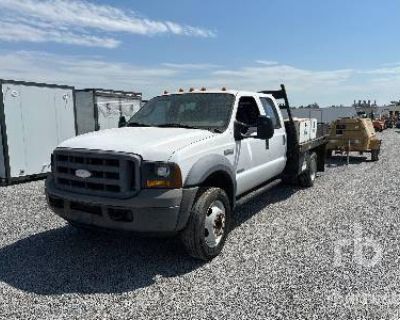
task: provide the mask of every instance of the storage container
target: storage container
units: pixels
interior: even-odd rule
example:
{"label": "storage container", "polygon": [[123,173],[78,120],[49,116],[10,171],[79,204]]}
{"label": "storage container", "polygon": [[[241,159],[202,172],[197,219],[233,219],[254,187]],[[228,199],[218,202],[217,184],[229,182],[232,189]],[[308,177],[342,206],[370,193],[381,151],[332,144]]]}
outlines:
{"label": "storage container", "polygon": [[50,171],[51,154],[54,148],[63,141],[76,135],[74,103],[74,87],[6,80],[0,80],[0,133],[1,137],[0,150],[0,183],[6,184],[16,181],[44,175]]}
{"label": "storage container", "polygon": [[77,128],[78,134],[82,134],[94,131],[119,127],[118,126],[122,117],[127,121],[142,107],[142,97],[141,93],[98,89],[75,90],[76,98],[76,106]]}

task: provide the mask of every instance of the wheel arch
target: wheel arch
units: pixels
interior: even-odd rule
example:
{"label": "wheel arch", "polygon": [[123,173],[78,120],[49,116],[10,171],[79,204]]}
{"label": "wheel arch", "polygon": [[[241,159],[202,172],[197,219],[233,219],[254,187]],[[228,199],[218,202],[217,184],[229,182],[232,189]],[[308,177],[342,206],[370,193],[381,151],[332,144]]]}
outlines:
{"label": "wheel arch", "polygon": [[213,155],[211,156],[207,156],[200,159],[193,165],[184,182],[184,187],[218,187],[222,189],[227,193],[232,209],[234,209],[236,200],[236,180],[235,171],[232,165],[225,157],[218,155]]}

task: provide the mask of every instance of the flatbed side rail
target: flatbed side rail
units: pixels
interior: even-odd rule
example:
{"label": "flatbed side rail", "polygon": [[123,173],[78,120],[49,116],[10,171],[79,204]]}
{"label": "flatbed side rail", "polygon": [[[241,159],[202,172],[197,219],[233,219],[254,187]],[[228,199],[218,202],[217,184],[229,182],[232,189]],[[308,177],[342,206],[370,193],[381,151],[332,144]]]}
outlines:
{"label": "flatbed side rail", "polygon": [[313,140],[300,144],[299,145],[299,151],[301,152],[305,152],[318,147],[328,142],[328,137],[326,136],[321,136]]}

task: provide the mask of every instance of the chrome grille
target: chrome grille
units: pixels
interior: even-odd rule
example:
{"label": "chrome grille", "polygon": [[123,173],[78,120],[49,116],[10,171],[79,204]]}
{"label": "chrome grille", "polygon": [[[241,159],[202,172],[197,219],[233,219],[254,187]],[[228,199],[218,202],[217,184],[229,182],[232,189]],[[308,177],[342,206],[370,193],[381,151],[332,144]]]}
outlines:
{"label": "chrome grille", "polygon": [[[67,149],[56,149],[53,155],[53,162],[52,169],[55,181],[58,188],[69,191],[94,195],[113,197],[129,197],[136,193],[140,188],[140,157],[124,153]],[[82,172],[88,173],[88,177],[83,177],[77,173]]]}

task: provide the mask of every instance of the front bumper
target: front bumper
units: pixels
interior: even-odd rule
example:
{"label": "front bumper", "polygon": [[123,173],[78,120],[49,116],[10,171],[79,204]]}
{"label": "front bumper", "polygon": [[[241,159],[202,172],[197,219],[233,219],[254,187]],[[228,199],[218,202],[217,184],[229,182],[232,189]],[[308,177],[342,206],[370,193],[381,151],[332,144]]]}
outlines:
{"label": "front bumper", "polygon": [[103,228],[136,232],[153,233],[171,233],[180,231],[185,227],[188,220],[193,202],[198,189],[197,187],[191,188],[167,190],[165,189],[143,190],[134,197],[126,199],[118,199],[92,196],[60,190],[56,188],[53,179],[50,174],[46,181],[46,193],[48,204],[55,213],[66,220],[80,224],[96,227]]}

